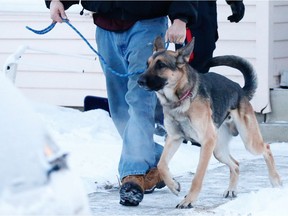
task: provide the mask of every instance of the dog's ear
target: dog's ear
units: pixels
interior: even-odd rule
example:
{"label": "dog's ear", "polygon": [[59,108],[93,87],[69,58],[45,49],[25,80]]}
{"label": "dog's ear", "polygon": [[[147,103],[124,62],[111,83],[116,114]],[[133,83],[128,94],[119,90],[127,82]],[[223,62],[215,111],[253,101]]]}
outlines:
{"label": "dog's ear", "polygon": [[153,48],[154,52],[156,52],[162,50],[164,50],[165,49],[163,40],[161,36],[157,36],[155,40],[154,41],[154,50]]}
{"label": "dog's ear", "polygon": [[177,55],[178,53],[177,60],[177,64],[184,64],[189,62],[190,55],[192,54],[194,47],[195,41],[195,37],[193,37],[192,42],[191,40],[188,44],[181,48],[177,50]]}

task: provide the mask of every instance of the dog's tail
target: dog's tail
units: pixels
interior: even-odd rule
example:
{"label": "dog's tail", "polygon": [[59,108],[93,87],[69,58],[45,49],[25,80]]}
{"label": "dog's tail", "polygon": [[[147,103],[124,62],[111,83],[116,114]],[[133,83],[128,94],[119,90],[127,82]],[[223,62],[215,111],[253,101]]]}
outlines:
{"label": "dog's tail", "polygon": [[238,56],[230,55],[225,55],[223,56],[218,56],[211,59],[205,64],[205,67],[210,68],[210,67],[221,66],[228,66],[237,69],[243,74],[245,83],[242,89],[245,93],[246,96],[251,100],[257,88],[257,77],[252,65],[249,62],[243,58]]}

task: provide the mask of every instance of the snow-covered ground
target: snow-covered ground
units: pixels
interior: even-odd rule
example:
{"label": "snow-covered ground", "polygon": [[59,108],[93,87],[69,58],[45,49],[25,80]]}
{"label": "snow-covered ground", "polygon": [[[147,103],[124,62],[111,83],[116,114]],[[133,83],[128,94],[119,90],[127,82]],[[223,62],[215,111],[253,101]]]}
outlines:
{"label": "snow-covered ground", "polygon": [[[231,143],[232,154],[240,161],[240,176],[238,192],[238,197],[232,200],[223,199],[222,195],[228,184],[229,173],[228,169],[212,157],[200,196],[193,209],[175,209],[176,205],[182,200],[189,188],[197,165],[199,154],[199,148],[188,144],[183,144],[171,162],[170,169],[182,186],[182,190],[178,198],[166,188],[156,191],[152,194],[146,195],[138,207],[132,208],[121,206],[119,202],[117,168],[121,150],[121,140],[107,112],[100,110],[95,110],[84,112],[78,110],[29,102],[37,116],[62,150],[68,153],[68,164],[71,172],[82,180],[89,198],[89,203],[93,214],[98,215],[221,215],[274,215],[281,216],[288,215],[288,143],[274,143],[270,145],[274,154],[276,163],[284,184],[282,188],[271,188],[264,160],[261,156],[253,156],[246,151],[239,137],[234,138]],[[18,107],[20,114],[22,110],[18,100],[13,102],[13,96],[9,97],[10,92],[2,87],[1,91],[5,93],[12,106]],[[11,127],[15,132],[22,122],[18,124],[9,124],[5,127]],[[157,142],[164,144],[163,137],[155,137]],[[3,118],[9,118],[13,113],[7,112]],[[29,133],[32,127],[28,125],[25,130]],[[58,184],[65,184],[62,179]],[[42,190],[51,194],[49,190]],[[2,99],[1,103],[8,102]],[[65,202],[65,193],[62,200]],[[2,209],[0,204],[0,216]],[[12,168],[17,170],[17,166]],[[61,196],[58,191],[57,196]],[[16,212],[21,213],[21,209]]]}
{"label": "snow-covered ground", "polygon": [[[182,191],[178,198],[166,188],[149,195],[145,195],[144,200],[138,207],[128,209],[119,205],[117,167],[121,149],[121,140],[107,112],[100,110],[95,110],[84,112],[72,109],[36,104],[36,110],[46,126],[62,148],[69,152],[69,163],[72,170],[82,177],[90,197],[90,203],[94,214],[115,215],[153,215],[157,214],[164,215],[187,215],[191,214],[232,215],[288,215],[288,208],[287,204],[288,196],[288,155],[288,143],[272,143],[271,148],[275,157],[276,163],[284,184],[283,188],[271,188],[264,159],[260,156],[254,156],[247,152],[239,137],[234,138],[230,144],[232,153],[240,162],[239,196],[233,200],[222,199],[222,194],[228,185],[229,171],[227,167],[221,164],[213,157],[210,163],[209,168],[199,199],[195,205],[195,210],[177,210],[173,208],[182,200],[189,188],[197,165],[199,154],[199,148],[188,144],[183,144],[171,162],[170,168],[172,172],[182,185]],[[163,137],[154,137],[160,143],[164,144]],[[113,187],[107,191],[103,188]]]}

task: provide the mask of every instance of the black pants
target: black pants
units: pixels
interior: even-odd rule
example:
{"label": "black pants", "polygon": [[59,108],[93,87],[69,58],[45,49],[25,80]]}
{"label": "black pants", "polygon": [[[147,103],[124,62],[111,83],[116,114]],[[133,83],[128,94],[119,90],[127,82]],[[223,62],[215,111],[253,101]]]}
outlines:
{"label": "black pants", "polygon": [[[217,27],[218,29],[217,20],[217,8],[216,1],[198,1],[198,18],[196,23],[192,25],[188,26],[188,30],[190,30],[192,34],[192,37],[195,37],[195,43],[193,53],[194,57],[192,61],[190,61],[190,65],[200,73],[206,73],[208,69],[202,67],[207,60],[211,58],[216,47],[216,42],[218,39],[218,34]],[[185,43],[190,42],[188,37],[187,36]],[[176,45],[176,49],[180,49],[181,45]]]}

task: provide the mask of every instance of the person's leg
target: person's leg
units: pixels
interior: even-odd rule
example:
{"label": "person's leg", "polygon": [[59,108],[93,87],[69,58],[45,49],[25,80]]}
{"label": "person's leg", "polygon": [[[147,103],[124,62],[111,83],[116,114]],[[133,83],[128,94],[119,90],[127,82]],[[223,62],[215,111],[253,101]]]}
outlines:
{"label": "person's leg", "polygon": [[[156,97],[155,93],[149,92],[139,87],[137,83],[138,75],[134,75],[127,78],[119,77],[111,72],[110,67],[120,73],[127,73],[146,70],[146,64],[148,57],[153,53],[153,40],[159,35],[163,36],[167,28],[167,18],[158,18],[158,19],[139,21],[130,30],[120,33],[114,33],[98,28],[96,36],[98,46],[98,50],[107,63],[101,62],[101,66],[105,72],[109,104],[111,115],[114,122],[123,140],[123,147],[121,157],[119,164],[119,172],[121,180],[127,176],[134,176],[133,180],[137,180],[137,184],[143,184],[140,188],[130,182],[126,185],[123,180],[120,192],[120,203],[124,205],[138,205],[141,201],[143,197],[143,191],[145,186],[143,182],[144,175],[151,168],[156,166],[162,152],[163,146],[154,143],[153,139],[154,127],[154,113],[156,102]],[[137,178],[142,175],[143,177]]]}
{"label": "person's leg", "polygon": [[156,36],[160,35],[164,36],[167,26],[167,18],[158,18],[158,19],[139,21],[128,31],[121,33],[114,33],[97,28],[96,38],[99,52],[107,63],[100,62],[105,73],[106,77],[107,90],[110,110],[112,118],[117,128],[123,139],[123,150],[119,166],[120,179],[128,175],[139,174],[145,174],[150,167],[155,167],[162,151],[162,146],[155,144],[153,140],[154,126],[154,110],[156,102],[156,98],[155,93],[147,91],[139,87],[137,83],[138,75],[134,75],[127,78],[117,76],[112,73],[110,69],[111,68],[120,73],[124,73],[145,70],[148,57],[153,53],[153,42]]}
{"label": "person's leg", "polygon": [[162,137],[166,136],[167,133],[165,128],[164,125],[164,118],[163,109],[161,104],[159,100],[157,100],[157,102],[155,110],[155,123],[156,125],[154,133],[155,134],[159,136],[163,136]]}
{"label": "person's leg", "polygon": [[109,107],[111,116],[114,123],[118,131],[123,139],[123,133],[129,118],[128,109],[128,105],[125,99],[125,95],[127,91],[127,86],[128,78],[124,77],[120,77],[114,74],[111,69],[123,74],[127,73],[128,67],[127,62],[124,61],[120,48],[118,47],[117,36],[118,34],[104,30],[98,27],[96,31],[96,39],[98,51],[104,58],[105,62],[100,61],[103,70],[105,74],[108,99]]}
{"label": "person's leg", "polygon": [[[149,116],[149,112],[154,112],[148,109],[154,104],[155,97],[154,93],[149,92],[139,88],[136,81],[137,79],[137,74],[133,79],[134,86],[130,88],[130,95],[135,98],[133,103],[131,99],[126,99],[126,94],[128,90],[128,80],[132,78],[120,77],[112,73],[111,69],[123,74],[128,73],[128,61],[125,54],[126,52],[127,34],[121,33],[114,33],[98,28],[96,39],[97,37],[98,50],[106,61],[101,63],[101,65],[105,74],[106,78],[107,91],[111,116],[115,125],[123,140],[123,149],[119,166],[120,179],[128,175],[145,174],[149,167],[149,160],[154,166],[155,160],[154,150],[151,151],[151,147],[147,144],[153,143],[154,144],[152,136],[147,136],[149,133],[149,125],[141,124],[147,122],[145,118]],[[136,108],[137,115],[142,115],[142,116],[131,118],[128,112],[129,106],[132,107],[130,113],[135,111],[134,105],[138,103],[143,105],[140,110]],[[151,153],[147,156],[142,154],[142,151]],[[141,142],[146,142],[142,146]],[[113,55],[113,59],[109,57]],[[130,104],[126,103],[130,100]],[[125,127],[129,124],[128,128]],[[151,120],[148,121],[150,124]]]}
{"label": "person's leg", "polygon": [[[156,96],[154,92],[150,92],[140,88],[137,82],[139,74],[129,77],[128,86],[128,90],[126,96],[126,100],[129,105],[129,114],[130,118],[125,129],[123,139],[123,149],[121,159],[119,165],[120,178],[133,174],[144,174],[151,168],[156,166],[161,153],[162,153],[162,146],[154,143],[153,137],[155,126],[154,116],[156,103]],[[167,17],[148,20],[139,21],[128,31],[122,35],[126,43],[125,58],[129,64],[128,73],[146,70],[146,67],[148,58],[152,55],[153,49],[153,42],[158,35],[162,35],[164,37],[167,27]]]}
{"label": "person's leg", "polygon": [[204,68],[205,62],[213,57],[213,53],[216,47],[216,42],[218,38],[217,23],[217,10],[216,1],[198,1],[198,16],[197,23],[189,27],[190,31],[192,32],[192,36],[195,37],[194,56],[193,60],[190,63],[190,65],[201,73],[207,73],[209,68]]}

